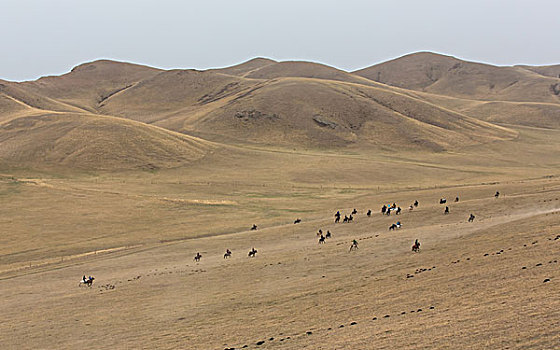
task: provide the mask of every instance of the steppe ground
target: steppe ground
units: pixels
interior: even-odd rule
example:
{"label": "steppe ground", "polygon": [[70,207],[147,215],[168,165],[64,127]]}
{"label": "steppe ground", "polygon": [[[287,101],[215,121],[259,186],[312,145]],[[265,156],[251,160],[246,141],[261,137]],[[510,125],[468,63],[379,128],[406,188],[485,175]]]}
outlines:
{"label": "steppe ground", "polygon": [[[305,151],[228,146],[183,169],[110,173],[75,173],[59,170],[34,171],[23,169],[4,169],[0,183],[0,224],[0,349],[66,349],[82,347],[97,349],[218,349],[231,348],[296,349],[560,349],[560,160],[560,133],[556,130],[514,127],[519,133],[518,139],[464,149],[454,153],[373,153],[358,149],[338,152]],[[333,224],[333,214],[338,210],[347,215],[354,207],[359,211],[352,224]],[[380,215],[381,205],[395,202],[404,209],[400,217]],[[83,274],[96,276],[92,288],[77,286]],[[317,243],[317,229],[334,233],[323,246]],[[416,238],[423,244],[420,254],[409,251]],[[445,196],[451,212],[446,216],[438,200]],[[388,225],[401,220],[403,228],[388,232]],[[358,251],[347,251],[353,238],[359,241]],[[233,251],[232,259],[222,259],[226,247]],[[252,246],[259,250],[255,258],[246,257]],[[196,251],[203,255],[199,264],[192,261]],[[420,204],[415,210],[407,208],[416,199]],[[470,212],[477,216],[473,223],[466,222]],[[248,230],[253,223],[260,227],[256,232]],[[365,216],[366,209],[373,209],[372,217]],[[302,218],[301,224],[293,225],[294,218]]]}

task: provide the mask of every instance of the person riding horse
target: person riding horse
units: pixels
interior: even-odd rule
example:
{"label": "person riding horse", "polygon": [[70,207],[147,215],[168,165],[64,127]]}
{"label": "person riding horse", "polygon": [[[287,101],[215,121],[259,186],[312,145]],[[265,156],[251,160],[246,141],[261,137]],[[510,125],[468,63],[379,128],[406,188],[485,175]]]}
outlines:
{"label": "person riding horse", "polygon": [[198,251],[194,258],[195,263],[196,262],[199,262],[202,256]]}
{"label": "person riding horse", "polygon": [[253,225],[251,228],[251,230],[257,230],[257,226],[258,225],[254,224]]}
{"label": "person riding horse", "polygon": [[381,209],[381,213],[384,214],[385,214],[386,210],[387,212],[387,207],[388,206],[384,205],[383,206]]}
{"label": "person riding horse", "polygon": [[226,259],[230,257],[231,257],[232,253],[229,249],[226,249],[226,251],[224,255],[224,259]]}
{"label": "person riding horse", "polygon": [[370,217],[372,212],[370,208],[367,212],[367,216]]}
{"label": "person riding horse", "polygon": [[257,251],[254,247],[249,251],[248,256],[251,257],[255,257],[257,252]]}
{"label": "person riding horse", "polygon": [[494,196],[496,197],[494,198],[498,198],[500,194],[499,190],[498,192],[497,190]]}
{"label": "person riding horse", "polygon": [[358,243],[356,239],[355,238],[352,242],[352,243],[349,250],[351,251],[353,250],[357,250],[358,248]]}
{"label": "person riding horse", "polygon": [[447,205],[445,208],[444,214],[449,214],[449,208]]}
{"label": "person riding horse", "polygon": [[320,244],[324,244],[325,242],[325,235],[324,237],[321,233],[321,235],[318,242]]}
{"label": "person riding horse", "polygon": [[473,222],[475,218],[475,216],[471,213],[469,218],[468,221],[469,222]]}
{"label": "person riding horse", "polygon": [[419,252],[420,247],[420,243],[418,239],[416,239],[414,245],[412,247],[412,251],[415,252]]}
{"label": "person riding horse", "polygon": [[326,238],[331,238],[331,234],[329,230],[328,229],[325,237]]}
{"label": "person riding horse", "polygon": [[91,287],[93,282],[95,278],[91,276],[86,277],[84,274],[81,282],[80,280],[80,285],[85,285]]}
{"label": "person riding horse", "polygon": [[419,203],[417,200],[416,201],[415,199],[414,206],[417,207]]}

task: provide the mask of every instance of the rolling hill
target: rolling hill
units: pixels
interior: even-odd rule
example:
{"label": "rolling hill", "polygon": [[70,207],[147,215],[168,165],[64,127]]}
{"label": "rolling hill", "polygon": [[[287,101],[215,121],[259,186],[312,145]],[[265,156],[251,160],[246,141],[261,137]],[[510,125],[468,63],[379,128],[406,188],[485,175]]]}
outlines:
{"label": "rolling hill", "polygon": [[531,67],[527,66],[501,67],[464,61],[449,56],[420,52],[350,73],[318,63],[296,61],[280,62],[260,57],[231,67],[202,71],[191,69],[162,70],[135,64],[101,60],[79,65],[66,74],[20,83],[0,81],[0,142],[4,145],[0,158],[3,163],[56,164],[86,168],[113,169],[142,167],[144,163],[166,168],[188,163],[206,153],[208,144],[192,136],[208,140],[215,144],[262,145],[267,147],[372,150],[395,152],[402,150],[439,152],[515,138],[518,134],[507,125],[560,128],[560,79],[555,77],[557,66]]}
{"label": "rolling hill", "polygon": [[149,170],[182,166],[202,158],[217,147],[213,144],[199,139],[175,133],[152,126],[114,117],[64,113],[51,113],[16,118],[0,125],[0,164],[9,167],[27,167],[41,169],[58,167],[60,166],[81,169],[113,170],[122,169],[145,169]]}
{"label": "rolling hill", "polygon": [[403,88],[462,98],[475,99],[487,101],[493,100],[528,102],[560,103],[560,79],[542,75],[533,71],[517,67],[500,67],[484,64],[464,61],[453,57],[426,52],[421,52],[408,55],[383,63],[355,71],[354,74],[382,83]]}

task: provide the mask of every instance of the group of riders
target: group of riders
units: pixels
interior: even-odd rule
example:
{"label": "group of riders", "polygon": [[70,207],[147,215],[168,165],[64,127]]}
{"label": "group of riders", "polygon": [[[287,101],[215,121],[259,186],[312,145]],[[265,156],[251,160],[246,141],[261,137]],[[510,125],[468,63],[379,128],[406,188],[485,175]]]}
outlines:
{"label": "group of riders", "polygon": [[[385,215],[390,215],[391,211],[395,211],[396,216],[401,213],[401,208],[394,203],[393,204],[385,205],[381,208],[381,213]],[[331,237],[331,232],[328,230],[325,236],[320,228],[318,234],[320,244],[325,243],[325,240]],[[83,275],[81,283],[91,286],[95,278],[91,276],[87,276]],[[357,215],[357,210],[354,208],[349,216],[345,215],[343,222],[348,223],[353,221],[353,215]],[[421,243],[416,239],[412,247],[412,252],[419,252]],[[358,250],[358,242],[355,238],[352,242],[349,251]],[[340,222],[341,214],[339,210],[334,214],[336,224]],[[257,250],[253,247],[248,254],[249,257],[256,257]],[[400,221],[397,221],[397,223],[390,226],[390,230],[401,227]],[[410,205],[409,209],[412,210],[420,204],[416,199],[413,204]],[[224,259],[231,257],[232,253],[228,248],[224,255]],[[196,262],[200,261],[202,256],[198,251],[194,258]],[[475,217],[471,212],[468,222],[474,222]],[[448,201],[444,198],[440,198],[439,204],[444,204]],[[449,214],[449,207],[445,206],[444,214]],[[496,198],[500,197],[500,192],[497,190],[494,196]],[[294,223],[295,224],[300,223],[302,219],[297,218]],[[257,225],[254,224],[251,228],[251,230],[257,230]],[[366,216],[371,216],[372,211],[368,210]],[[459,197],[455,197],[455,202],[459,202]]]}

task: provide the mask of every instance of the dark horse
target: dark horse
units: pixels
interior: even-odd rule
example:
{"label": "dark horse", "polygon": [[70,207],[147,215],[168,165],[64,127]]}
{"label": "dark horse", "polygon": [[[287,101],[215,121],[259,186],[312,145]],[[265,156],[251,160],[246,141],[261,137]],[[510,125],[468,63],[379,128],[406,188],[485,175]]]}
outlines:
{"label": "dark horse", "polygon": [[475,216],[471,213],[469,218],[468,221],[469,222],[473,222],[475,218]]}
{"label": "dark horse", "polygon": [[294,222],[294,224],[297,224],[301,222],[301,219],[297,218]]}
{"label": "dark horse", "polygon": [[415,252],[419,252],[420,248],[420,244],[417,240],[413,245],[412,247],[412,251]]}
{"label": "dark horse", "polygon": [[326,234],[325,238],[331,238],[331,234],[329,230],[328,230]]}
{"label": "dark horse", "polygon": [[366,215],[369,217],[370,217],[372,212],[371,210],[372,209],[368,210]]}
{"label": "dark horse", "polygon": [[202,256],[198,251],[194,258],[195,263],[196,262],[199,262]]}
{"label": "dark horse", "polygon": [[357,214],[357,209],[356,211],[355,207],[351,213],[353,215]]}
{"label": "dark horse", "polygon": [[394,214],[399,215],[401,212],[401,207],[397,207],[396,213]]}
{"label": "dark horse", "polygon": [[354,239],[349,249],[349,251],[356,250],[358,249],[358,242],[355,240]]}
{"label": "dark horse", "polygon": [[439,204],[445,204],[446,203],[446,199],[445,198],[441,198],[439,202]]}
{"label": "dark horse", "polygon": [[498,198],[500,194],[499,190],[498,192],[497,190],[494,196],[496,197],[494,198]]}
{"label": "dark horse", "polygon": [[389,230],[395,230],[398,226],[394,223],[389,227]]}
{"label": "dark horse", "polygon": [[419,203],[416,199],[413,205],[415,206],[413,207],[417,207]]}
{"label": "dark horse", "polygon": [[230,258],[232,254],[232,252],[228,249],[226,249],[226,251],[223,257],[225,259]]}
{"label": "dark horse", "polygon": [[258,225],[254,224],[253,225],[251,228],[251,230],[257,230],[257,226]]}
{"label": "dark horse", "polygon": [[318,241],[319,244],[324,244],[325,242],[325,236],[323,236],[322,233]]}
{"label": "dark horse", "polygon": [[255,257],[257,252],[257,251],[254,247],[249,251],[248,256],[251,257]]}
{"label": "dark horse", "polygon": [[444,214],[449,214],[449,208],[447,205],[445,208]]}
{"label": "dark horse", "polygon": [[79,286],[84,285],[90,287],[91,287],[93,282],[95,278],[91,276],[90,276],[87,278],[86,279],[84,275],[84,278],[81,280]]}

